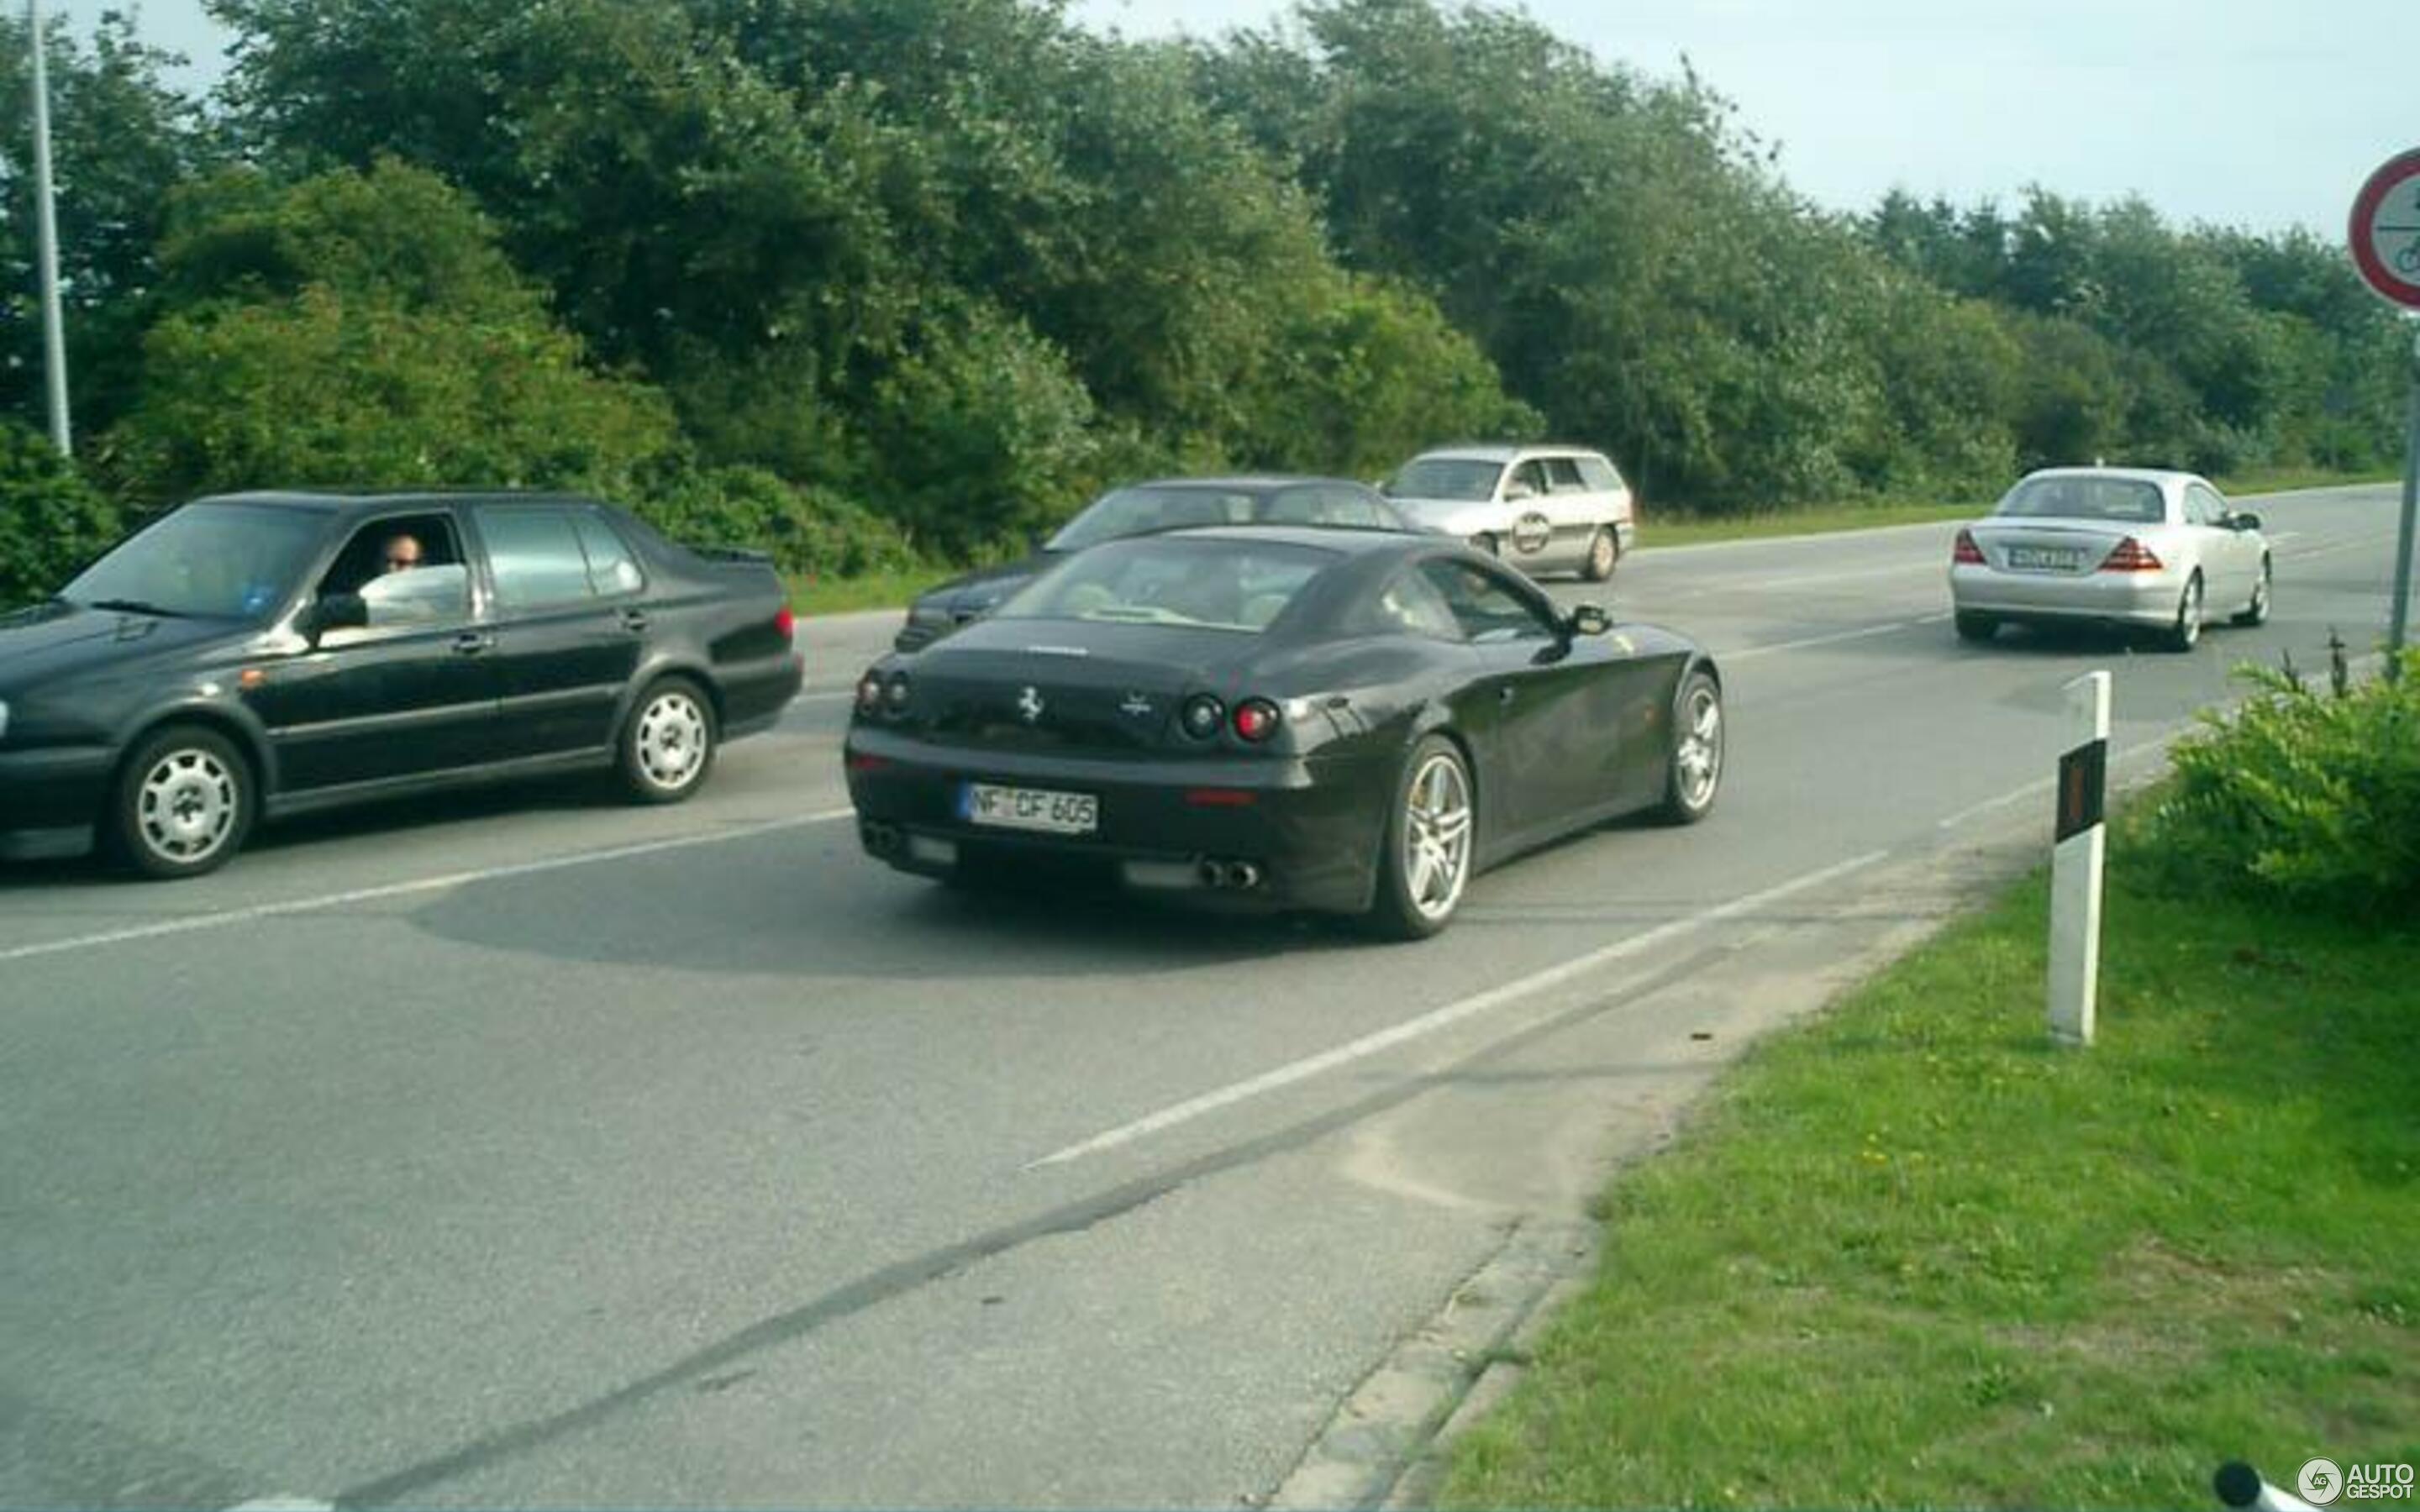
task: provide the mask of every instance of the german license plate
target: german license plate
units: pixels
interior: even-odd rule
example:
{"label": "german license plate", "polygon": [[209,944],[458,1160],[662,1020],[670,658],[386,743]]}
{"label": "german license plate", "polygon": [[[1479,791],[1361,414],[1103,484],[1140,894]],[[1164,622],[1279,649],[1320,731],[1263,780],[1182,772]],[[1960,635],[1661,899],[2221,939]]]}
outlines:
{"label": "german license plate", "polygon": [[2080,553],[2071,548],[2061,548],[2011,546],[2007,550],[2008,564],[2012,568],[2066,570],[2075,568],[2080,563]]}
{"label": "german license plate", "polygon": [[971,782],[961,789],[960,816],[975,825],[1067,835],[1089,834],[1097,829],[1098,807],[1096,795]]}

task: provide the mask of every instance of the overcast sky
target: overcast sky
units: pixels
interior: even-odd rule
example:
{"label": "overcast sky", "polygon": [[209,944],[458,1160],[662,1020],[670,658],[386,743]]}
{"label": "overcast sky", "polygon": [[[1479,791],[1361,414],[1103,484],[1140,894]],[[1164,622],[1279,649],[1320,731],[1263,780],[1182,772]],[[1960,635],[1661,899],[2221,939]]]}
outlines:
{"label": "overcast sky", "polygon": [[[2269,233],[2299,225],[2338,243],[2361,180],[2384,159],[2420,143],[2420,6],[2398,0],[1532,0],[1525,8],[1552,31],[1608,60],[1670,78],[1688,57],[1702,79],[1738,104],[1740,124],[1781,147],[1780,171],[1796,190],[1830,208],[1867,209],[1894,185],[1964,206],[1988,197],[2012,206],[2026,183],[2098,203],[2138,193],[2175,223],[2208,222]],[[1137,36],[1218,36],[1235,26],[1265,26],[1294,8],[1285,0],[1070,0],[1069,14],[1086,24]],[[136,8],[145,38],[193,55],[202,76],[213,75],[226,38],[204,17],[199,0],[147,0]],[[109,0],[45,0],[47,12],[85,31]]]}

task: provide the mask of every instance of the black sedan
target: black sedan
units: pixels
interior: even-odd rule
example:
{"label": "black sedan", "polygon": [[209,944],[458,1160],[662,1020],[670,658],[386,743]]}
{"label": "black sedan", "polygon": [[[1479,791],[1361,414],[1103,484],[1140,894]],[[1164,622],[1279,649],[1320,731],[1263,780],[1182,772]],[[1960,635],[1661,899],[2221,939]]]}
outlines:
{"label": "black sedan", "polygon": [[445,783],[595,767],[615,769],[634,799],[659,804],[687,798],[706,779],[721,741],[769,726],[802,683],[783,587],[768,563],[752,552],[675,546],[624,511],[583,498],[535,495],[261,493],[208,498],[179,507],[124,542],[46,602],[0,617],[0,858],[82,854],[99,840],[147,876],[191,877],[226,862],[257,817],[274,817]]}
{"label": "black sedan", "polygon": [[1388,937],[1422,937],[1446,927],[1476,871],[1567,832],[1636,810],[1694,823],[1714,807],[1725,755],[1721,678],[1708,654],[1682,636],[1646,625],[1615,625],[1593,605],[1565,614],[1518,573],[1441,536],[1233,527],[1111,541],[1068,559],[979,622],[920,652],[890,655],[861,679],[844,760],[864,848],[898,869],[948,879],[1087,877],[1225,903],[1357,916]]}
{"label": "black sedan", "polygon": [[1108,540],[1168,531],[1220,525],[1260,523],[1419,532],[1423,529],[1373,487],[1343,479],[1295,475],[1159,479],[1118,487],[1092,502],[1025,558],[974,571],[940,584],[915,598],[893,645],[900,651],[917,650],[959,625],[979,618],[1066,555]]}

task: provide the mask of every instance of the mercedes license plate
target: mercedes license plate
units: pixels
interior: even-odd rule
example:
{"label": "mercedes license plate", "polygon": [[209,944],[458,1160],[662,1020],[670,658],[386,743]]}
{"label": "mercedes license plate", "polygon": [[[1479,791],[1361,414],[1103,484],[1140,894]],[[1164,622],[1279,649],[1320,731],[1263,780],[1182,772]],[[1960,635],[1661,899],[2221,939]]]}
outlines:
{"label": "mercedes license plate", "polygon": [[2007,548],[2008,564],[2013,568],[2071,570],[2080,564],[2081,553],[2071,548],[2060,548],[2013,546]]}
{"label": "mercedes license plate", "polygon": [[962,817],[975,825],[1069,835],[1091,834],[1097,828],[1098,808],[1096,795],[970,782],[962,790],[960,807]]}

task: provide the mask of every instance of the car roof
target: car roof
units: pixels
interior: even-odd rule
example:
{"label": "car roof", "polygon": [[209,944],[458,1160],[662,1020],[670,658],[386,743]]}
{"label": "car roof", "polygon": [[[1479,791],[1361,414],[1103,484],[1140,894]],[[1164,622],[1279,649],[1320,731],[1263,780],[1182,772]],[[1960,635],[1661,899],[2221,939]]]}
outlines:
{"label": "car roof", "polygon": [[2102,478],[2149,483],[2164,486],[2189,482],[2208,482],[2201,475],[2176,470],[2099,466],[2077,466],[2041,469],[2029,473],[2021,482],[2040,478]]}
{"label": "car roof", "polygon": [[1413,461],[1433,459],[1506,462],[1535,455],[1602,455],[1594,448],[1564,443],[1471,443],[1429,449],[1413,457]]}
{"label": "car roof", "polygon": [[1372,527],[1246,524],[1197,527],[1125,539],[1155,539],[1186,538],[1278,543],[1353,555],[1414,545],[1435,546],[1449,539],[1430,532],[1390,530]]}
{"label": "car roof", "polygon": [[194,499],[193,502],[226,502],[335,512],[351,516],[387,512],[398,507],[420,507],[462,501],[512,505],[577,504],[593,505],[602,501],[589,496],[550,491],[467,488],[420,488],[386,490],[322,490],[302,489],[258,490],[215,494]]}
{"label": "car roof", "polygon": [[1308,485],[1342,485],[1365,491],[1372,491],[1368,484],[1353,479],[1330,476],[1281,474],[1245,474],[1229,476],[1201,477],[1195,476],[1149,479],[1119,486],[1115,492],[1135,488],[1261,490]]}

